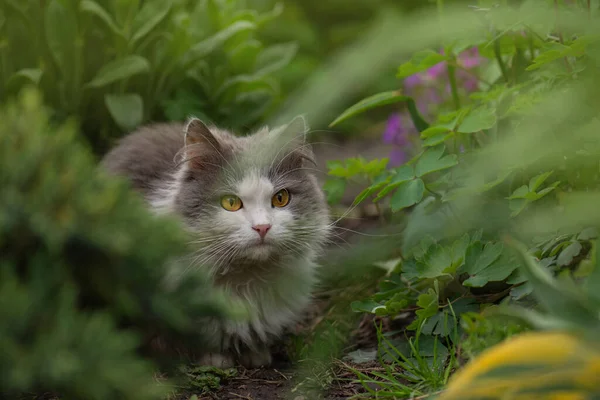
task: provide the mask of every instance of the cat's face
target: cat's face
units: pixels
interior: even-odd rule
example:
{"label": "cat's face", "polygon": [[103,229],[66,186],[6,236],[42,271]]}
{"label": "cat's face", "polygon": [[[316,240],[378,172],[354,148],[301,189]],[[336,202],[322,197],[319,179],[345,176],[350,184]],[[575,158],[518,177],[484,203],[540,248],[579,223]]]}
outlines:
{"label": "cat's face", "polygon": [[262,131],[248,137],[235,137],[225,132],[208,128],[196,119],[188,125],[186,153],[187,165],[182,173],[176,207],[187,223],[197,233],[198,259],[222,270],[239,261],[261,262],[288,256],[297,257],[310,257],[325,241],[329,225],[327,207],[309,160],[312,154],[303,140],[303,131],[295,132],[299,127],[293,124],[276,131]]}

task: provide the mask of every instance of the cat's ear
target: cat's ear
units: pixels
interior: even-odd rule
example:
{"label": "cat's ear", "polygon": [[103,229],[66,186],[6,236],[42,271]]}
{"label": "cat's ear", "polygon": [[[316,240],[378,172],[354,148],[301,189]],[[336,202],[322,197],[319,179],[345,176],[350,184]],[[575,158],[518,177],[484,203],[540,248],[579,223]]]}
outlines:
{"label": "cat's ear", "polygon": [[190,166],[195,169],[204,169],[207,165],[214,164],[215,159],[222,156],[222,147],[217,138],[207,125],[199,119],[195,118],[190,118],[185,127],[185,145],[184,149],[185,157]]}
{"label": "cat's ear", "polygon": [[305,143],[309,129],[308,123],[304,115],[298,115],[288,124],[284,127],[283,132],[283,136],[291,138],[297,138],[296,143]]}
{"label": "cat's ear", "polygon": [[281,163],[281,167],[289,170],[303,167],[307,161],[312,164],[316,164],[311,146],[307,139],[309,128],[306,118],[302,114],[293,119],[289,124],[284,127],[281,132],[280,137],[287,142],[288,151]]}
{"label": "cat's ear", "polygon": [[204,122],[197,118],[190,118],[187,123],[185,129],[185,147],[189,146],[201,144],[206,144],[212,147],[216,150],[220,150],[220,145],[214,134],[211,131]]}

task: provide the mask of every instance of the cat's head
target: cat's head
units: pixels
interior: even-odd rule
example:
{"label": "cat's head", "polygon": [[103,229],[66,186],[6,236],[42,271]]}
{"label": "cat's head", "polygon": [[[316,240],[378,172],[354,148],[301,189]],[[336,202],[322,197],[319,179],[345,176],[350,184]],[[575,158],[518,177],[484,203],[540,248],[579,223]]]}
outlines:
{"label": "cat's head", "polygon": [[324,196],[314,175],[315,168],[312,151],[305,138],[307,128],[303,118],[298,117],[288,125],[271,130],[264,128],[253,134],[245,137],[237,137],[226,131],[207,126],[198,119],[191,119],[186,126],[185,144],[175,203],[175,209],[185,220],[189,227],[196,232],[199,260],[213,265],[217,268],[226,268],[237,261],[263,262],[284,257],[312,257],[326,239],[329,225],[328,212]]}

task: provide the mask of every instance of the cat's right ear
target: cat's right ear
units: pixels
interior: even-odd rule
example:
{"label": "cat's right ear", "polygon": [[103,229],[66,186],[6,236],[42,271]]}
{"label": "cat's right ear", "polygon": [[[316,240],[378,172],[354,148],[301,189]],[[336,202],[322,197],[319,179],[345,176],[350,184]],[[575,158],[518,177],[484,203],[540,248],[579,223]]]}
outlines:
{"label": "cat's right ear", "polygon": [[196,118],[190,118],[185,127],[185,157],[189,162],[191,167],[195,169],[201,169],[206,166],[209,162],[214,162],[214,158],[210,155],[221,155],[221,145],[215,136],[204,122]]}

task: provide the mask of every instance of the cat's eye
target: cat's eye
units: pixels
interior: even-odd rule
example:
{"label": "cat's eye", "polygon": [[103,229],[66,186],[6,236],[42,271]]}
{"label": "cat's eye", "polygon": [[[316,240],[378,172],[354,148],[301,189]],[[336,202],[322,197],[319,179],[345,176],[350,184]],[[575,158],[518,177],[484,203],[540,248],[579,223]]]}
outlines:
{"label": "cat's eye", "polygon": [[230,211],[237,211],[242,208],[242,202],[240,198],[236,196],[232,195],[226,195],[221,198],[221,205],[225,210]]}
{"label": "cat's eye", "polygon": [[283,189],[278,192],[272,197],[272,205],[275,207],[284,207],[288,204],[290,200],[290,196],[289,192],[285,189]]}

